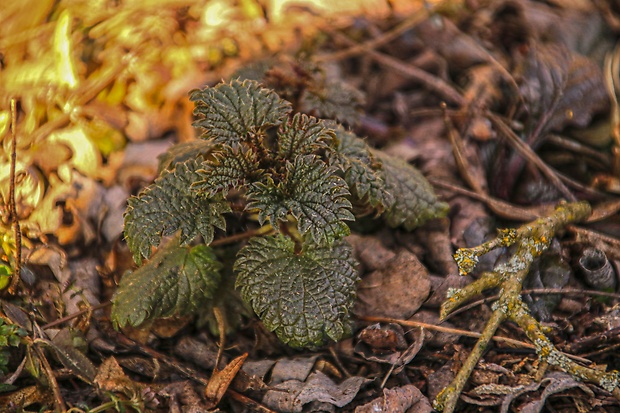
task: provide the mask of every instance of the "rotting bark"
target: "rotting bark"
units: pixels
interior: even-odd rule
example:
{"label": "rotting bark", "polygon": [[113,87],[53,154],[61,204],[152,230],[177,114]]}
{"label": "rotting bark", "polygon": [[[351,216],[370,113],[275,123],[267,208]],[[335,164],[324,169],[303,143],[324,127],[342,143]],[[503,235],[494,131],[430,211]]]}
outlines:
{"label": "rotting bark", "polygon": [[528,273],[532,262],[548,248],[557,231],[569,224],[584,221],[591,215],[591,207],[587,202],[561,203],[553,213],[524,225],[516,229],[500,230],[496,238],[473,248],[463,248],[456,251],[455,258],[461,275],[467,274],[473,270],[480,256],[498,247],[516,245],[517,249],[508,262],[497,265],[493,271],[484,273],[479,279],[464,288],[449,292],[449,297],[442,305],[440,314],[441,320],[463,303],[487,289],[497,287],[500,291],[499,298],[493,306],[494,311],[475,347],[451,384],[440,393],[434,402],[434,407],[442,412],[450,413],[454,411],[458,398],[475,366],[487,347],[499,325],[506,320],[511,320],[519,325],[536,348],[537,353],[542,361],[555,366],[573,375],[576,379],[594,383],[613,394],[616,398],[620,398],[620,373],[616,371],[607,372],[578,364],[559,352],[543,332],[543,328],[530,314],[520,296],[523,281]]}

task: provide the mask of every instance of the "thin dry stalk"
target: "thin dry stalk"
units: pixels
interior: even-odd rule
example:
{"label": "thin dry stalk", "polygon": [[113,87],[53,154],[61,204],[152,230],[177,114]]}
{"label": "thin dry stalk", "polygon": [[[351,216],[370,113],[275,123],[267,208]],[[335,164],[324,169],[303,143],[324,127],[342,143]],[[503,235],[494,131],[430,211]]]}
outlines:
{"label": "thin dry stalk", "polygon": [[15,268],[11,278],[8,290],[9,294],[16,294],[18,283],[20,278],[21,270],[21,240],[22,234],[17,212],[16,203],[15,187],[16,183],[16,111],[16,103],[15,99],[11,99],[10,108],[11,106],[11,133],[12,145],[10,171],[9,209],[15,240]]}

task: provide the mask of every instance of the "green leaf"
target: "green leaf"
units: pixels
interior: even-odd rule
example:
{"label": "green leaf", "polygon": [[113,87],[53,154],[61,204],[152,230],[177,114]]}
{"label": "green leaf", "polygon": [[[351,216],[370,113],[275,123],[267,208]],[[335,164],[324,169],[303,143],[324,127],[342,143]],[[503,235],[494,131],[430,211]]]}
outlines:
{"label": "green leaf", "polygon": [[13,271],[11,267],[7,264],[0,262],[0,291],[5,289],[10,283],[10,281],[12,277]]}
{"label": "green leaf", "polygon": [[270,176],[266,176],[263,182],[256,182],[250,187],[247,194],[248,202],[245,210],[250,210],[257,209],[259,214],[257,219],[262,226],[268,219],[274,228],[278,228],[278,221],[286,221],[288,215],[290,211],[288,204],[288,200],[282,189],[282,184],[276,184]]}
{"label": "green leaf", "polygon": [[301,110],[305,112],[315,114],[321,118],[334,119],[348,124],[353,126],[358,121],[360,113],[360,109],[364,101],[364,95],[358,90],[346,84],[341,81],[333,82],[328,81],[323,83],[315,79],[315,87],[309,89],[302,95],[301,102]]}
{"label": "green leaf", "polygon": [[355,219],[350,211],[351,203],[347,198],[350,194],[343,179],[335,174],[335,169],[328,166],[315,155],[297,156],[292,162],[286,162],[286,171],[284,179],[276,185],[271,178],[267,178],[267,183],[255,183],[248,192],[249,202],[246,209],[259,209],[259,221],[262,225],[268,218],[274,227],[278,227],[277,222],[286,220],[287,213],[293,215],[298,222],[298,229],[302,235],[309,232],[316,243],[325,242],[329,243],[350,233],[349,226],[343,221]]}
{"label": "green leaf", "polygon": [[280,124],[287,116],[291,109],[291,104],[283,100],[273,91],[262,87],[258,82],[251,80],[240,81],[232,80],[229,84],[221,83],[214,87],[192,91],[190,97],[196,104],[194,114],[199,118],[194,124],[205,129],[203,138],[210,139],[214,142],[235,146],[250,134],[261,133],[269,127]]}
{"label": "green leaf", "polygon": [[394,196],[394,202],[383,215],[391,227],[403,226],[406,230],[411,230],[434,218],[444,217],[448,211],[448,205],[438,200],[431,185],[419,171],[403,160],[388,155],[379,151],[374,152],[381,161],[387,190]]}
{"label": "green leaf", "polygon": [[355,262],[350,245],[343,240],[339,241],[332,245],[318,245],[306,242],[300,255],[294,254],[294,244],[292,240],[281,235],[271,237],[254,238],[239,253],[235,268],[237,272],[237,285],[244,300],[249,303],[268,329],[275,332],[283,342],[293,347],[319,346],[329,339],[337,341],[348,333],[349,313],[354,301],[355,284],[358,279]]}
{"label": "green leaf", "polygon": [[366,164],[356,159],[352,159],[345,173],[344,178],[347,183],[354,198],[361,202],[369,205],[374,208],[379,212],[383,212],[387,208],[393,205],[394,201],[394,196],[387,190],[382,171],[375,171]]}
{"label": "green leaf", "polygon": [[318,149],[327,147],[329,142],[334,139],[334,132],[326,127],[323,122],[307,115],[298,113],[289,121],[282,124],[278,133],[278,153],[282,159],[293,159],[299,155],[306,155],[314,153]]}
{"label": "green leaf", "polygon": [[215,153],[214,160],[206,162],[207,168],[198,170],[201,179],[193,183],[193,188],[201,192],[210,197],[221,191],[224,197],[231,187],[239,187],[245,185],[246,179],[255,176],[261,176],[263,170],[259,168],[259,164],[255,159],[255,154],[246,148],[239,147],[235,148],[228,146],[224,146],[221,151]]}
{"label": "green leaf", "polygon": [[151,253],[151,248],[160,244],[162,237],[171,235],[180,230],[180,241],[182,245],[186,244],[199,234],[203,236],[205,244],[209,244],[213,240],[215,227],[225,230],[225,221],[223,214],[230,211],[230,207],[221,196],[207,198],[191,190],[191,184],[201,178],[197,171],[203,165],[193,159],[177,165],[174,171],[165,173],[151,184],[136,197],[131,197],[128,201],[128,207],[124,217],[125,227],[125,235],[129,247],[137,263],[141,262],[141,256],[148,258]]}
{"label": "green leaf", "polygon": [[351,131],[345,130],[345,128],[340,125],[334,123],[329,126],[333,126],[336,135],[337,147],[337,155],[344,157],[346,162],[347,159],[357,159],[369,165],[372,163],[373,157],[366,142]]}
{"label": "green leaf", "polygon": [[[18,387],[14,385],[2,383],[0,383],[0,393],[7,393],[15,390],[19,388]],[[0,368],[2,368],[2,360],[0,357]]]}
{"label": "green leaf", "polygon": [[146,321],[161,317],[189,314],[195,311],[211,299],[220,282],[220,271],[221,266],[211,248],[204,245],[199,245],[194,247],[180,246],[176,237],[155,253],[151,260],[133,272],[124,275],[112,300],[113,304],[111,316],[115,325],[122,327],[126,325],[138,326]]}
{"label": "green leaf", "polygon": [[341,127],[335,128],[338,144],[337,150],[334,156],[335,162],[345,171],[344,178],[348,185],[351,193],[357,200],[366,203],[381,212],[391,206],[394,202],[394,197],[386,188],[384,176],[380,161],[371,153],[369,148],[365,141],[357,136],[353,133],[345,130]]}

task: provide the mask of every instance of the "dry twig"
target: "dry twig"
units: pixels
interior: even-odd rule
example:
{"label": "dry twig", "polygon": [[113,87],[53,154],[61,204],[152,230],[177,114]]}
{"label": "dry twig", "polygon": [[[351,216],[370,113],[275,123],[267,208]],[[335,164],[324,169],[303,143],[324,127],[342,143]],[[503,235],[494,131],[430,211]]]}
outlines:
{"label": "dry twig", "polygon": [[16,103],[15,99],[11,99],[11,130],[12,148],[11,153],[10,176],[9,205],[10,216],[14,232],[15,242],[15,253],[14,262],[15,268],[9,285],[8,292],[15,295],[20,277],[21,269],[21,230],[17,212],[15,195],[16,175],[15,177],[16,169]]}
{"label": "dry twig", "polygon": [[580,380],[591,382],[614,394],[617,399],[620,395],[618,387],[620,373],[616,371],[608,372],[579,365],[558,350],[543,332],[541,325],[531,316],[521,298],[522,283],[529,271],[532,262],[548,248],[556,232],[572,222],[580,222],[586,220],[591,213],[591,207],[586,201],[559,205],[553,213],[515,229],[500,230],[497,238],[473,248],[463,248],[456,251],[455,258],[461,274],[467,274],[473,270],[480,256],[498,247],[515,245],[517,249],[508,262],[497,265],[493,271],[484,273],[480,278],[462,289],[449,291],[449,297],[442,305],[440,315],[442,320],[458,306],[487,289],[496,287],[500,289],[499,299],[495,304],[493,313],[474,348],[451,384],[438,395],[434,403],[436,409],[450,413],[454,411],[459,397],[469,377],[501,323],[507,319],[514,321],[522,328],[529,339],[534,345],[540,358],[544,362],[564,370]]}

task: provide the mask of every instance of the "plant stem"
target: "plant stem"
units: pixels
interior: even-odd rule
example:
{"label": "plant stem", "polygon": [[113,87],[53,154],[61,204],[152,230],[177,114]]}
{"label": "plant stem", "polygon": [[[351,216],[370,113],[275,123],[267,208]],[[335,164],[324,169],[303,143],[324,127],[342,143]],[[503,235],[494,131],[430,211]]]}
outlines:
{"label": "plant stem", "polygon": [[482,356],[500,324],[505,320],[506,316],[503,312],[495,311],[487,323],[483,331],[474,348],[450,385],[442,390],[437,396],[433,407],[440,411],[453,412],[461,392],[479,360]]}
{"label": "plant stem", "polygon": [[10,172],[9,208],[15,239],[15,268],[11,278],[8,290],[9,294],[15,294],[20,277],[21,269],[21,230],[18,217],[16,205],[15,187],[16,183],[16,130],[16,102],[14,98],[12,98],[10,103],[11,113],[11,132],[12,144]]}
{"label": "plant stem", "polygon": [[222,238],[212,241],[209,245],[214,247],[224,245],[235,243],[242,240],[256,236],[267,235],[274,232],[274,228],[270,225],[266,225],[260,228],[247,231]]}

